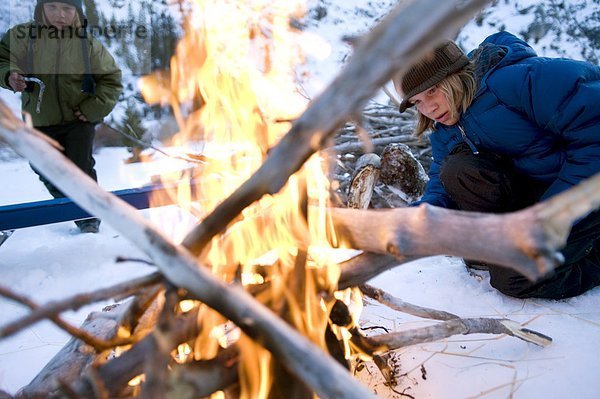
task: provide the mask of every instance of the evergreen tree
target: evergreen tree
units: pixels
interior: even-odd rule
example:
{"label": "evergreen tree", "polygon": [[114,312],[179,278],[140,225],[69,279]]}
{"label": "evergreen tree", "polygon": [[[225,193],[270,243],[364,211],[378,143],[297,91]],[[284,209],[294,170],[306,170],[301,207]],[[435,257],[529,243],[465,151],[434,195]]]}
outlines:
{"label": "evergreen tree", "polygon": [[172,16],[163,10],[159,13],[152,13],[151,38],[151,52],[152,62],[151,66],[153,70],[160,69],[169,69],[171,57],[174,55],[178,39],[178,27]]}
{"label": "evergreen tree", "polygon": [[132,138],[123,137],[123,145],[127,147],[129,151],[132,155],[128,162],[139,162],[140,153],[147,147],[138,142],[145,136],[146,132],[142,122],[142,111],[140,111],[140,104],[132,97],[128,99],[124,117],[119,127],[120,131]]}
{"label": "evergreen tree", "polygon": [[100,17],[96,5],[95,0],[82,0],[85,8],[85,14],[88,22],[88,26],[92,27],[93,26],[100,26]]}

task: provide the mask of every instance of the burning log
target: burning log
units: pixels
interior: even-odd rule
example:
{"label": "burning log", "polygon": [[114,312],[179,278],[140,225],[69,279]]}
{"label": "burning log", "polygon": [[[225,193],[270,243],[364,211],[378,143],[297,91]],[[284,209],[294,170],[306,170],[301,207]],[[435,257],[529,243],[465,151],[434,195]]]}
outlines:
{"label": "burning log", "polygon": [[[97,357],[96,352],[90,347],[78,339],[72,338],[59,352],[21,392],[19,397],[28,398],[45,397],[56,390],[60,384],[78,379],[82,371],[87,368],[94,362]],[[96,312],[89,315],[81,327],[81,330],[100,339],[109,340],[114,336],[118,328],[118,312],[114,312],[102,313]]]}
{"label": "burning log", "polygon": [[[98,365],[95,370],[94,375],[78,379],[71,388],[75,392],[82,397],[89,397],[93,395],[93,388],[89,381],[97,380],[104,382],[107,390],[110,397],[119,396],[128,386],[128,382],[143,373],[144,365],[148,362],[151,351],[155,344],[152,336],[147,336],[129,350],[103,364]],[[173,324],[168,337],[165,339],[171,343],[172,349],[174,349],[180,344],[191,340],[197,336],[202,326],[198,321],[198,307],[176,319]]]}
{"label": "burning log", "polygon": [[131,207],[101,189],[97,184],[39,137],[14,116],[4,104],[0,104],[0,111],[3,116],[0,122],[0,137],[9,143],[16,151],[30,160],[38,170],[44,170],[46,175],[57,187],[90,213],[107,221],[114,228],[150,255],[163,274],[173,285],[187,290],[190,294],[218,311],[238,326],[248,335],[258,340],[269,350],[292,372],[322,397],[352,397],[361,398],[372,397],[372,393],[352,378],[346,370],[316,347],[306,338],[297,332],[239,287],[228,285],[214,277],[183,248],[172,243]]}
{"label": "burning log", "polygon": [[[109,349],[113,348],[124,341],[120,339],[115,339],[116,333],[133,335],[135,333],[144,334],[154,325],[157,311],[156,298],[161,288],[146,288],[144,292],[140,294],[124,307],[115,306],[102,313],[97,312],[90,314],[79,330],[97,339],[115,343]],[[22,391],[20,395],[25,398],[38,397],[48,397],[58,390],[79,379],[96,361],[101,360],[107,351],[100,351],[78,339],[72,338],[53,358]],[[40,308],[42,314],[54,319],[53,312],[58,312],[62,306],[58,304],[51,304],[45,308]],[[130,287],[139,284],[139,280],[130,283]],[[106,294],[107,290],[100,290],[99,294]],[[104,383],[99,385],[104,387]]]}

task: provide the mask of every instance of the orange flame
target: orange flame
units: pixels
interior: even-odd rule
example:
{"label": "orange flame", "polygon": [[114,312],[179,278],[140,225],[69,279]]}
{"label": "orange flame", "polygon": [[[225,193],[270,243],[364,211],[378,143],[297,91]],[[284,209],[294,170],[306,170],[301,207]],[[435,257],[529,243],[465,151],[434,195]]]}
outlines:
{"label": "orange flame", "polygon": [[[292,20],[304,14],[304,0],[195,0],[193,11],[186,22],[185,35],[178,45],[169,76],[161,73],[142,79],[142,93],[148,102],[169,104],[173,110],[181,131],[174,140],[175,145],[201,141],[207,163],[194,172],[196,193],[188,181],[180,182],[173,196],[181,207],[202,219],[244,182],[260,167],[268,152],[290,128],[290,122],[304,110],[307,101],[296,89],[296,69],[304,60],[301,49],[307,46],[302,41],[303,34],[292,27]],[[265,288],[255,295],[326,351],[325,332],[340,272],[332,245],[339,245],[331,235],[332,229],[327,209],[330,188],[324,159],[315,154],[291,179],[279,194],[264,197],[243,211],[222,235],[215,237],[201,256],[202,263],[211,267],[214,274],[229,282],[238,281],[248,287],[262,284]],[[242,335],[239,342],[242,398],[267,397],[271,384],[269,375],[270,353]],[[192,354],[195,359],[207,359],[215,356],[220,347],[227,344],[226,319],[206,307],[201,307],[198,315],[203,327],[190,355],[187,347],[180,347],[177,355],[181,360]],[[304,203],[310,204],[303,212],[300,205]],[[201,205],[191,198],[202,198]],[[162,201],[155,197],[155,206]],[[181,306],[187,310],[190,304]]]}

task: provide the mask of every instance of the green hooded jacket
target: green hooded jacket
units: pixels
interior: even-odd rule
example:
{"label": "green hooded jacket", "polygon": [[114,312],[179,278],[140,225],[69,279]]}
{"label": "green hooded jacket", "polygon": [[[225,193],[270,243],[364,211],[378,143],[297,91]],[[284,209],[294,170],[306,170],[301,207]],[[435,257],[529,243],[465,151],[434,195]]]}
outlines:
{"label": "green hooded jacket", "polygon": [[[45,85],[39,114],[36,110],[40,89],[39,85],[35,83],[33,91],[22,92],[22,109],[31,115],[34,126],[40,127],[66,124],[77,119],[73,111],[79,109],[90,122],[97,123],[110,113],[114,107],[122,90],[121,73],[110,53],[97,39],[89,36],[84,39],[73,30],[58,31],[57,29],[31,23],[14,26],[3,37],[0,43],[0,86],[12,90],[8,83],[8,78],[11,72],[17,72],[25,76],[33,76],[43,81]],[[95,93],[82,92],[82,85],[85,73],[85,63],[81,40],[88,40],[90,69],[95,82]],[[34,56],[29,57],[28,63],[28,52]],[[31,67],[31,71],[26,70]]]}

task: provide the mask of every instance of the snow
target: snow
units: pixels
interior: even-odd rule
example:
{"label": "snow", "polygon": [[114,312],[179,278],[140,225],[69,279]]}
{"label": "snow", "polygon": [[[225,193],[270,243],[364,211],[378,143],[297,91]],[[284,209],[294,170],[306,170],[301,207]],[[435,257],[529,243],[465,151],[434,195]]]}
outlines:
{"label": "snow", "polygon": [[[371,283],[408,302],[454,313],[462,317],[510,318],[553,338],[554,342],[544,349],[511,337],[483,335],[457,336],[434,343],[418,345],[397,351],[399,385],[393,389],[418,398],[550,398],[561,397],[596,398],[600,389],[598,376],[600,345],[600,287],[578,297],[560,301],[531,299],[521,300],[506,297],[490,287],[488,274],[484,272],[469,273],[460,259],[440,256],[423,259],[400,266],[374,279]],[[100,234],[78,234],[72,221],[17,230],[0,248],[0,284],[28,296],[39,304],[107,286],[152,272],[154,268],[133,262],[115,263],[117,257],[144,258],[143,254],[104,222]],[[343,2],[319,1],[328,7],[328,15],[308,29],[328,39],[332,54],[325,60],[312,59],[309,67],[314,72],[306,87],[311,96],[321,90],[334,76],[346,59],[350,48],[342,43],[341,36],[364,33],[380,16],[395,2],[385,1],[348,0]],[[69,337],[49,322],[41,322],[12,337],[0,340],[0,388],[12,394],[28,383],[66,342]],[[185,163],[156,155],[153,162],[148,165],[123,163],[129,155],[124,148],[104,148],[96,154],[99,183],[106,191],[139,186],[159,171],[174,170],[185,167]],[[48,199],[49,195],[24,160],[8,156],[0,149],[0,178],[4,187],[0,200],[1,205]],[[425,326],[434,323],[399,313],[368,300],[361,320],[364,327],[381,326],[396,331]],[[194,221],[175,206],[139,211],[158,226],[165,226],[164,220],[174,219],[182,222],[183,228],[165,232],[178,242]],[[359,377],[374,389],[380,397],[402,398],[385,385],[372,365],[359,373]],[[27,314],[26,308],[4,299],[0,299],[0,326]],[[467,50],[473,48],[488,32],[472,23],[464,31],[460,41]],[[91,311],[99,310],[110,302],[91,305],[63,315],[71,324],[79,325]],[[494,17],[514,24],[514,30],[531,19],[499,10]],[[18,112],[19,98],[3,89],[0,96]]]}
{"label": "snow", "polygon": [[[597,354],[600,350],[600,287],[573,299],[558,301],[533,299],[522,300],[506,297],[490,287],[487,272],[468,273],[461,259],[441,256],[427,258],[400,266],[374,279],[370,283],[408,302],[453,313],[463,317],[488,317],[512,319],[553,338],[554,342],[544,349],[512,337],[483,335],[456,336],[439,342],[419,345],[398,351],[394,354],[399,360],[398,374],[408,374],[397,379],[402,383],[394,389],[417,398],[465,398],[470,397],[503,398],[509,397],[522,398],[560,397],[595,398],[600,387],[596,371],[600,363]],[[27,296],[41,304],[148,274],[155,269],[136,262],[115,263],[117,257],[144,258],[143,254],[104,222],[100,234],[78,234],[72,221],[17,230],[0,248],[0,280],[2,285]],[[36,374],[68,340],[68,336],[48,322],[42,322],[28,328],[17,335],[0,341],[0,388],[13,394],[31,380]],[[100,183],[108,191],[145,183],[159,169],[175,169],[185,164],[155,155],[155,164],[124,164],[129,153],[123,148],[103,149],[96,154]],[[18,159],[0,163],[0,175],[5,186],[11,188],[3,193],[0,205],[45,199],[49,197],[26,161]],[[396,312],[368,300],[361,320],[363,327],[381,326],[396,331],[425,326],[434,323]],[[188,231],[193,221],[177,208],[173,206],[140,211],[158,226],[166,226],[158,220],[186,220]],[[358,375],[382,397],[401,397],[384,385],[376,369],[370,366]],[[3,325],[27,314],[26,308],[4,299],[0,299],[0,310]],[[88,314],[112,302],[91,305],[64,315],[65,320],[79,326]],[[176,241],[182,238],[174,232],[168,232]],[[427,375],[423,380],[422,364]]]}

